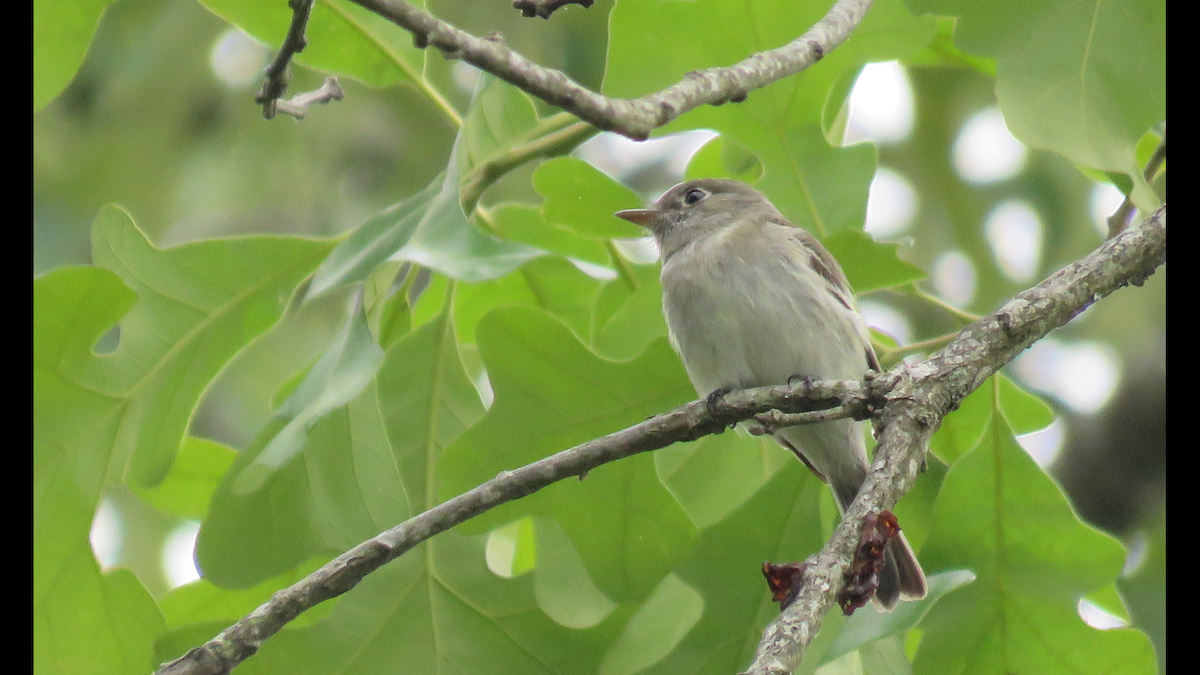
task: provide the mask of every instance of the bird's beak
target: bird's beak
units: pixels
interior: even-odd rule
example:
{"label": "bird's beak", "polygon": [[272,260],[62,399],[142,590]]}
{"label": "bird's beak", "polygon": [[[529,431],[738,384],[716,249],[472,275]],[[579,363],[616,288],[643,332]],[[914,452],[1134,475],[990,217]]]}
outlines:
{"label": "bird's beak", "polygon": [[658,216],[658,211],[653,209],[630,209],[616,212],[615,216],[645,228],[650,228]]}

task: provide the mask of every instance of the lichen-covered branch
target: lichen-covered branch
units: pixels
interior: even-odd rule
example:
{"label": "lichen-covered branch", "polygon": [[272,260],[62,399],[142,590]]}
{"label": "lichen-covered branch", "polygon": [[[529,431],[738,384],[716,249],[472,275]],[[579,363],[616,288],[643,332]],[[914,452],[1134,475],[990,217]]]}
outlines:
{"label": "lichen-covered branch", "polygon": [[985,380],[1035,342],[1067,322],[1101,298],[1126,285],[1141,285],[1166,259],[1166,210],[1164,206],[1083,258],[1063,268],[1043,282],[1013,298],[1000,309],[965,328],[951,343],[924,361],[911,366],[902,365],[883,375],[886,404],[874,420],[879,433],[874,466],[856,499],[848,509],[834,535],[819,554],[809,560],[804,573],[804,584],[793,604],[768,626],[747,675],[785,675],[796,668],[834,601],[845,571],[849,567],[863,522],[870,515],[890,508],[911,488],[919,472],[928,443],[944,417]]}
{"label": "lichen-covered branch", "polygon": [[485,39],[464,31],[400,0],[352,0],[358,4],[408,30],[419,48],[436,47],[448,58],[459,58],[577,116],[603,130],[611,130],[636,140],[645,140],[653,130],[702,105],[742,101],[752,91],[807,68],[842,43],[869,9],[872,0],[838,0],[824,17],[801,36],[781,47],[757,53],[734,65],[693,71],[679,82],[661,91],[630,100],[605,97],[578,84],[561,72],[534,63],[505,45],[502,40]]}

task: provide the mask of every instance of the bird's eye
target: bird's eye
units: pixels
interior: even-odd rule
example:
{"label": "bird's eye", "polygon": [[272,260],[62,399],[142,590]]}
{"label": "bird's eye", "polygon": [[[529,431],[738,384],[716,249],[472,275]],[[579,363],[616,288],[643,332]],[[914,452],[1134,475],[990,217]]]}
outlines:
{"label": "bird's eye", "polygon": [[688,191],[684,197],[684,203],[688,205],[693,205],[701,201],[707,194],[704,190],[696,188]]}

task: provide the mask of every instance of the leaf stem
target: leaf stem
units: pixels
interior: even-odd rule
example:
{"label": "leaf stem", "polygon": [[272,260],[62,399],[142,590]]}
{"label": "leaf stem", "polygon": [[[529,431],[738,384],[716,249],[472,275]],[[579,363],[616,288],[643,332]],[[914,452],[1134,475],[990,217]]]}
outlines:
{"label": "leaf stem", "polygon": [[461,192],[464,209],[469,213],[476,205],[484,192],[502,177],[519,166],[538,158],[564,154],[598,133],[600,129],[580,120],[570,113],[561,112],[541,120],[524,138],[509,150],[480,164],[464,177],[461,184]]}
{"label": "leaf stem", "polygon": [[888,368],[910,354],[935,350],[947,344],[960,333],[956,331],[933,338],[883,351],[879,355],[879,360]]}
{"label": "leaf stem", "polygon": [[435,106],[452,126],[456,130],[462,127],[464,121],[450,102],[430,83],[422,76],[413,79],[414,85],[433,102]]}
{"label": "leaf stem", "polygon": [[612,240],[605,240],[605,244],[618,276],[622,279],[629,288],[631,292],[636,292],[638,285],[636,278],[633,271],[630,267],[628,262],[616,247]]}
{"label": "leaf stem", "polygon": [[[1118,208],[1108,219],[1109,238],[1117,235],[1128,225],[1136,210],[1132,200],[1133,191],[1132,187],[1129,193]],[[1164,128],[1160,144],[1148,161],[1143,174],[1147,183],[1151,183],[1156,177],[1159,169],[1165,161],[1166,145],[1165,132]]]}
{"label": "leaf stem", "polygon": [[983,317],[955,307],[934,295],[922,290],[913,283],[898,288],[890,289],[894,292],[917,298],[923,300],[941,308],[953,316],[964,325],[970,324]]}

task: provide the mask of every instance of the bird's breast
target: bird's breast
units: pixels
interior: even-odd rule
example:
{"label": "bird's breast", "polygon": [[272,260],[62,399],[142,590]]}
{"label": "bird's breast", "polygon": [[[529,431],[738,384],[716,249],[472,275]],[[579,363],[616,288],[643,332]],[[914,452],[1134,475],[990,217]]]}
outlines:
{"label": "bird's breast", "polygon": [[747,259],[731,254],[719,239],[709,246],[694,246],[673,256],[663,265],[662,276],[664,313],[671,337],[699,394],[721,387],[743,387],[785,383],[792,374],[823,378],[860,378],[867,367],[863,341],[865,330],[860,316],[841,305],[827,290],[821,277],[792,256],[773,254],[768,247],[760,247],[755,258]]}

